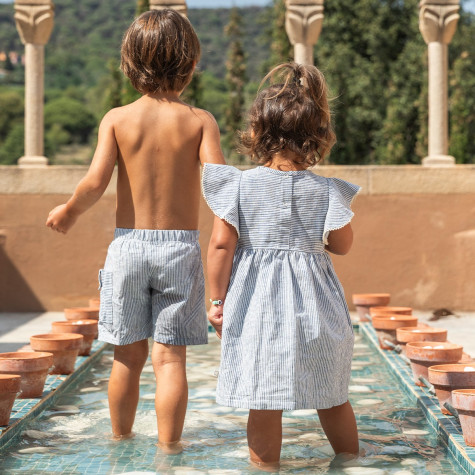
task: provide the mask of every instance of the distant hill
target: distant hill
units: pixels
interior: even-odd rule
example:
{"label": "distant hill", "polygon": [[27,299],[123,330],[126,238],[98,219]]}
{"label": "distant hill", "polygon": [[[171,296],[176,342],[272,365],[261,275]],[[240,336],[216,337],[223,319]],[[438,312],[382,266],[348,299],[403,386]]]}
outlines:
{"label": "distant hill", "polygon": [[[124,31],[132,20],[135,12],[135,2],[120,0],[64,0],[56,3],[55,27],[51,39],[46,48],[46,87],[66,88],[71,85],[96,85],[107,72],[105,65],[110,58],[118,58],[122,36]],[[202,70],[207,70],[219,78],[224,77],[228,42],[224,35],[223,30],[229,19],[230,9],[189,9],[189,17],[195,27],[202,44],[203,54],[200,66]],[[262,27],[260,23],[264,9],[260,7],[242,8],[244,30],[244,46],[248,56],[249,78],[255,80],[259,78],[259,66],[267,57],[268,46],[261,43],[259,39]],[[14,24],[12,5],[2,5],[0,7],[0,52],[16,51],[22,52],[23,48]]]}

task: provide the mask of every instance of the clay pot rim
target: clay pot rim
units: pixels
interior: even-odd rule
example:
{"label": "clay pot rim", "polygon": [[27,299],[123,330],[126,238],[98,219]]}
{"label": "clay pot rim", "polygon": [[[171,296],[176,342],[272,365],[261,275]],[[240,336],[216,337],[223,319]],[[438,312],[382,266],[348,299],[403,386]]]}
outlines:
{"label": "clay pot rim", "polygon": [[386,320],[396,321],[405,320],[410,320],[408,321],[418,320],[418,317],[412,315],[394,314],[388,314],[386,315],[381,315],[373,316],[373,320],[379,320],[377,319]]}
{"label": "clay pot rim", "polygon": [[66,308],[63,310],[64,312],[71,311],[77,312],[82,311],[82,312],[87,311],[99,311],[100,307],[98,306],[90,306],[88,307],[76,307]]}
{"label": "clay pot rim", "polygon": [[430,327],[401,327],[397,329],[398,332],[419,333],[440,333],[447,332],[447,330],[446,329]]}
{"label": "clay pot rim", "polygon": [[[53,353],[47,352],[37,352],[31,351],[33,352],[12,352],[0,353],[0,359],[5,360],[14,360],[23,361],[33,359],[37,360],[42,359],[48,359],[54,357]],[[11,356],[5,356],[7,355],[13,355]]]}
{"label": "clay pot rim", "polygon": [[453,390],[452,393],[456,393],[462,395],[475,398],[475,389],[455,389],[457,390]]}
{"label": "clay pot rim", "polygon": [[[464,367],[471,367],[475,369],[475,364],[464,364],[450,363],[445,364],[435,365],[429,367],[429,371],[442,374],[445,373],[457,373],[466,374],[475,373],[470,371],[464,371]],[[459,369],[461,370],[457,370],[457,366]]]}
{"label": "clay pot rim", "polygon": [[77,326],[86,325],[84,326],[96,325],[98,324],[98,320],[92,319],[80,319],[76,320],[68,320],[58,321],[52,322],[52,325],[62,325],[60,326],[69,325],[79,325]]}
{"label": "clay pot rim", "polygon": [[82,339],[84,335],[72,333],[49,333],[47,334],[43,334],[31,336],[29,340],[34,339],[38,341],[53,340],[61,340],[65,341],[70,340],[75,340]]}
{"label": "clay pot rim", "polygon": [[413,308],[409,307],[405,307],[387,306],[372,306],[374,307],[370,307],[370,314],[372,315],[383,314],[405,314],[404,312],[410,311],[410,315],[412,315]]}
{"label": "clay pot rim", "polygon": [[[417,342],[411,342],[407,343],[406,348],[409,346],[410,347],[421,349],[426,349],[432,351],[436,351],[457,350],[462,349],[463,351],[463,346],[455,343],[449,342],[425,341],[419,341]],[[432,345],[436,346],[445,345],[444,348],[436,348],[431,346]],[[424,348],[424,346],[430,346],[432,348]]]}
{"label": "clay pot rim", "polygon": [[390,294],[388,293],[363,293],[359,294],[352,294],[353,299],[354,298],[357,297],[367,297],[367,296],[379,298],[380,297],[387,298],[385,297],[390,297]]}
{"label": "clay pot rim", "polygon": [[0,372],[0,380],[21,380],[21,375],[17,374],[1,374]]}

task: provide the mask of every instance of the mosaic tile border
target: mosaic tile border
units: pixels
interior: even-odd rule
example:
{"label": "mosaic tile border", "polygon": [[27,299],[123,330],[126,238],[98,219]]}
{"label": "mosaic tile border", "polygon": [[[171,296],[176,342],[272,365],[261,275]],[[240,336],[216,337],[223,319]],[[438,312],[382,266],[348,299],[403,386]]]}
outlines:
{"label": "mosaic tile border", "polygon": [[16,399],[11,414],[9,426],[0,426],[0,449],[4,448],[18,438],[26,424],[41,413],[56,403],[56,401],[70,384],[74,383],[87,370],[91,363],[95,362],[110,345],[96,340],[93,344],[90,356],[80,356],[76,358],[75,371],[70,375],[48,375],[46,381],[42,398],[22,399]]}
{"label": "mosaic tile border", "polygon": [[475,475],[475,447],[470,447],[465,444],[459,422],[453,416],[447,416],[442,413],[436,396],[432,395],[426,387],[420,387],[414,384],[413,379],[412,371],[409,365],[394,351],[382,350],[379,346],[378,339],[375,331],[370,323],[360,323],[359,328],[366,336],[386,362],[393,373],[399,380],[403,389],[422,409],[429,423],[443,441],[447,445],[450,455],[455,463],[459,464],[462,469],[469,475]]}

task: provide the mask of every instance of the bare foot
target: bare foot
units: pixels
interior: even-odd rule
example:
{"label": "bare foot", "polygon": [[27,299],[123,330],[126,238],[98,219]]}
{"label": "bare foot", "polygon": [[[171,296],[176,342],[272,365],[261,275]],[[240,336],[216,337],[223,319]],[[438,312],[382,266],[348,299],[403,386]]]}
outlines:
{"label": "bare foot", "polygon": [[276,473],[274,472],[279,472],[280,466],[280,461],[274,462],[262,462],[254,461],[251,459],[249,459],[250,463],[253,467],[257,468],[262,471]]}
{"label": "bare foot", "polygon": [[125,440],[130,439],[135,437],[135,433],[134,432],[130,432],[130,433],[122,435],[116,435],[112,434],[111,439],[117,441]]}
{"label": "bare foot", "polygon": [[168,455],[174,455],[179,454],[184,451],[182,450],[184,449],[183,445],[181,441],[178,441],[174,442],[170,442],[166,443],[162,442],[159,442],[156,444],[159,449],[164,453]]}

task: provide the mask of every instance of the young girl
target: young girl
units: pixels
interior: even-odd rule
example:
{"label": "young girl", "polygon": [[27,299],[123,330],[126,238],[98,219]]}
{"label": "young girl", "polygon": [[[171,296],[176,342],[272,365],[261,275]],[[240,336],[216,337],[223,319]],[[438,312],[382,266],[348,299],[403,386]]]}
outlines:
{"label": "young girl", "polygon": [[357,454],[359,449],[356,422],[348,397],[354,336],[342,288],[336,276],[328,252],[346,255],[352,244],[351,220],[354,215],[349,206],[360,187],[342,180],[318,176],[308,169],[328,154],[335,141],[324,78],[318,68],[291,63],[278,66],[263,81],[280,74],[285,80],[260,91],[251,109],[248,129],[240,135],[243,148],[259,166],[243,172],[231,166],[206,164],[203,177],[203,193],[210,207],[216,216],[208,252],[208,275],[212,303],[208,317],[222,339],[222,353],[216,399],[219,404],[250,409],[247,430],[251,461],[260,465],[278,463],[282,444],[282,410],[318,409],[320,422],[336,454]]}

